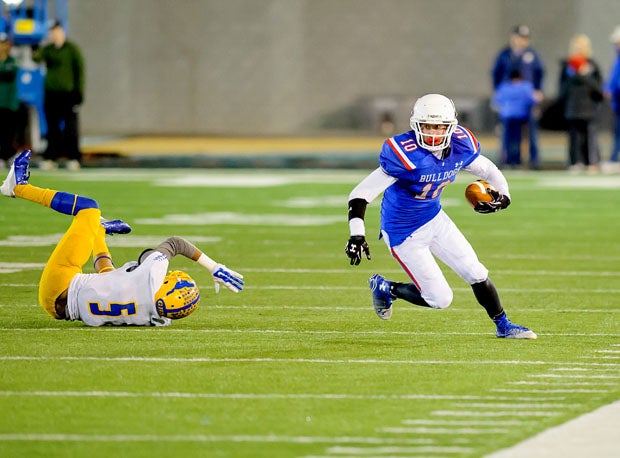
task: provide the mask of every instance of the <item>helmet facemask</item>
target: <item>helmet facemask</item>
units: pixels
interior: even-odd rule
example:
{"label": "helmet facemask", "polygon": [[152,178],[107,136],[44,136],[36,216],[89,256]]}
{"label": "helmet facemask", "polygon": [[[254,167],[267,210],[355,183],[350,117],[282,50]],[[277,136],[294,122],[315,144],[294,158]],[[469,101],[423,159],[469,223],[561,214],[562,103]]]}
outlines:
{"label": "helmet facemask", "polygon": [[154,298],[157,311],[160,316],[172,319],[179,319],[188,316],[197,308],[200,301],[200,292],[193,279],[186,273],[182,271],[171,271],[165,278],[160,288],[156,293]]}
{"label": "helmet facemask", "polygon": [[[457,127],[457,120],[455,107],[452,101],[443,95],[437,94],[428,94],[417,100],[413,108],[410,120],[411,127],[415,134],[418,144],[427,150],[433,152],[442,151],[449,147],[452,135]],[[447,129],[442,133],[423,133],[422,124],[434,125],[445,125]]]}

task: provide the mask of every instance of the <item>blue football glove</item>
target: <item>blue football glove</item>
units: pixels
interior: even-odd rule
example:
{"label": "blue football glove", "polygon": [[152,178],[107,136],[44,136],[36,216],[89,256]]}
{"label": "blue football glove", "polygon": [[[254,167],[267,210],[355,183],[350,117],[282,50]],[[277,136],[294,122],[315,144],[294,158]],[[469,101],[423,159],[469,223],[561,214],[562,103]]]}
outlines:
{"label": "blue football glove", "polygon": [[219,293],[220,284],[222,284],[232,291],[237,293],[243,289],[244,283],[242,275],[228,268],[222,264],[217,264],[214,271],[212,273],[214,284],[215,292]]}

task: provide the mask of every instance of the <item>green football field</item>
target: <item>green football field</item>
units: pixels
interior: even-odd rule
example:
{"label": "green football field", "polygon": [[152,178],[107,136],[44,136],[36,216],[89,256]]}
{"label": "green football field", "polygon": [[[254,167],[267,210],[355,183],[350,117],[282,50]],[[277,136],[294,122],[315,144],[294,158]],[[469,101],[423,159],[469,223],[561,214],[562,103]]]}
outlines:
{"label": "green football field", "polygon": [[190,260],[175,258],[170,266],[188,271],[200,283],[203,299],[196,313],[165,328],[87,328],[79,322],[52,321],[37,304],[37,284],[43,264],[70,221],[69,217],[19,199],[0,198],[0,456],[5,457],[384,457],[481,457],[620,399],[620,181],[617,176],[571,176],[563,172],[507,173],[514,202],[507,211],[490,215],[477,215],[464,200],[463,190],[473,177],[465,172],[443,192],[444,208],[470,240],[498,288],[510,319],[537,332],[537,341],[514,341],[495,338],[493,324],[475,301],[471,288],[447,269],[443,269],[455,293],[451,308],[433,311],[396,300],[392,321],[379,321],[372,308],[367,280],[375,271],[400,282],[407,280],[378,235],[379,201],[369,206],[366,216],[372,259],[352,268],[343,251],[349,233],[346,218],[348,194],[367,171],[205,170],[82,170],[79,174],[33,170],[30,183],[95,197],[107,218],[122,218],[134,227],[131,235],[110,237],[109,243],[117,266],[136,258],[141,251],[174,234],[189,239],[215,259],[245,275],[246,289],[237,296],[225,289],[215,296],[208,273]]}

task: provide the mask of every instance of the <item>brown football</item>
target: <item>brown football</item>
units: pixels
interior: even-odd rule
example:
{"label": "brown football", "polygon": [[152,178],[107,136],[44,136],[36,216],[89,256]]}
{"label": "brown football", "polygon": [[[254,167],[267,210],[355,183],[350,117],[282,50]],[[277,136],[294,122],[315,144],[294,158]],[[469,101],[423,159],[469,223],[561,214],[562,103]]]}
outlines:
{"label": "brown football", "polygon": [[489,202],[493,200],[493,197],[489,194],[488,190],[492,190],[495,191],[495,188],[487,182],[483,180],[479,180],[469,184],[466,188],[465,193],[465,197],[472,207],[474,207],[480,202]]}

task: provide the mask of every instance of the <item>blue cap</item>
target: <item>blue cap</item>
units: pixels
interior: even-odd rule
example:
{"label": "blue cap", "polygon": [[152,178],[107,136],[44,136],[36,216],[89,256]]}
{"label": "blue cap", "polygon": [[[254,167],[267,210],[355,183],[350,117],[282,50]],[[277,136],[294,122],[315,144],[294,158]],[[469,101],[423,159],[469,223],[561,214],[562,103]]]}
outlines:
{"label": "blue cap", "polygon": [[521,37],[525,38],[529,38],[530,36],[530,29],[527,25],[521,24],[516,26],[515,26],[512,31],[513,34],[518,35]]}

